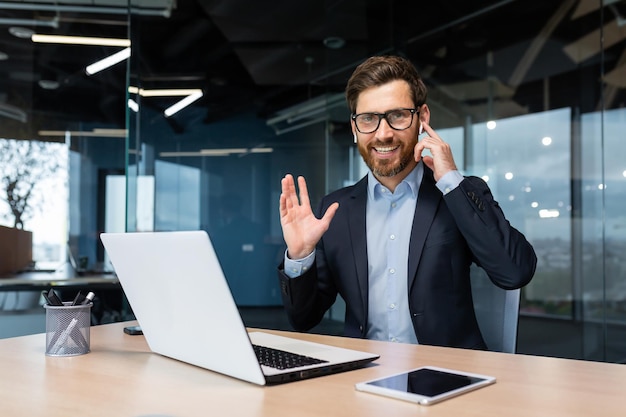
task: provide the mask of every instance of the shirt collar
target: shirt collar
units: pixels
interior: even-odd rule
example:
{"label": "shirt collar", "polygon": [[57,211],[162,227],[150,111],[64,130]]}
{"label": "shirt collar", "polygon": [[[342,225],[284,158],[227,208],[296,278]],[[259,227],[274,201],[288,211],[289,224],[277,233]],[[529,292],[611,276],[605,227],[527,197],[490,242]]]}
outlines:
{"label": "shirt collar", "polygon": [[[417,198],[420,185],[423,177],[424,169],[422,161],[420,161],[414,169],[406,176],[398,186],[399,187],[405,184],[409,187],[413,199]],[[376,199],[381,197],[381,189],[386,187],[379,182],[370,170],[368,172],[368,180],[367,184],[368,188],[368,195]]]}

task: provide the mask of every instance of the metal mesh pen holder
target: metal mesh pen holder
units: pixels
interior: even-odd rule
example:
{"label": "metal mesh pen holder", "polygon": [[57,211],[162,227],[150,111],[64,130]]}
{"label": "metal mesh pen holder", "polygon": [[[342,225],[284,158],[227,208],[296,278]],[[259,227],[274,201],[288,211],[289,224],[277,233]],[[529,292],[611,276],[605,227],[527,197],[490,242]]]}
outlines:
{"label": "metal mesh pen holder", "polygon": [[59,306],[43,305],[46,309],[46,355],[51,356],[72,356],[84,354],[90,352],[90,337],[91,311],[92,303],[81,305],[72,306],[70,302],[64,302],[64,306]]}

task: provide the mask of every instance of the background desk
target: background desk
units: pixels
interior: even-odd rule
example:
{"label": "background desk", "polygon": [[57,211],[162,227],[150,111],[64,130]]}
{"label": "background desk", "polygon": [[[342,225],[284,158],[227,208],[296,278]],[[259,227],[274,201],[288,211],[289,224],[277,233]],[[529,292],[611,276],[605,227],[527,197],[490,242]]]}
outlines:
{"label": "background desk", "polygon": [[93,291],[98,298],[93,310],[94,317],[100,323],[106,313],[110,316],[116,314],[106,322],[117,321],[124,310],[123,295],[119,281],[114,274],[83,276],[75,276],[74,273],[26,272],[7,278],[0,278],[0,338],[37,333],[45,331],[45,311],[41,304],[41,291],[54,288],[66,302],[72,300],[78,291],[86,292]]}
{"label": "background desk", "polygon": [[25,272],[10,278],[4,278],[0,279],[0,291],[40,291],[54,287],[58,287],[68,289],[72,289],[88,287],[94,289],[108,289],[112,287],[119,288],[119,282],[117,278],[114,274],[83,276],[69,276],[43,272]]}
{"label": "background desk", "polygon": [[[91,332],[91,353],[74,357],[48,357],[44,355],[45,334],[41,334],[0,340],[0,416],[118,416],[133,417],[153,415],[178,417],[189,416],[298,416],[395,416],[569,416],[626,416],[626,367],[622,365],[467,350],[407,345],[326,336],[276,332],[294,337],[379,353],[382,358],[366,368],[340,374],[269,387],[261,387],[150,353],[142,336],[127,336],[122,329],[128,322],[92,327]],[[433,365],[493,375],[499,379],[496,384],[429,407],[355,391],[354,383],[409,369],[424,365]]]}

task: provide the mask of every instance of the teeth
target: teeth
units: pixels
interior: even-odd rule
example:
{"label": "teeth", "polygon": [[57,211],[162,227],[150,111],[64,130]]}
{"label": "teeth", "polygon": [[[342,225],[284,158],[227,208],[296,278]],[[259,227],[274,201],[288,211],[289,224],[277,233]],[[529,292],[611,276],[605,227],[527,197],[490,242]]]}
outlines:
{"label": "teeth", "polygon": [[378,152],[381,153],[386,153],[391,152],[396,149],[397,149],[397,145],[396,147],[377,147],[373,148]]}

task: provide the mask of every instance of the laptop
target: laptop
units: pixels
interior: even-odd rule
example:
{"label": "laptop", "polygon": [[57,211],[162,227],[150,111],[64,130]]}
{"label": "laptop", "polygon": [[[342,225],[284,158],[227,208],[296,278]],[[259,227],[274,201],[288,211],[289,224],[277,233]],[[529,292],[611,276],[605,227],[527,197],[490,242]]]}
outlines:
{"label": "laptop", "polygon": [[[126,296],[151,350],[158,354],[256,384],[265,385],[287,382],[355,369],[378,359],[379,355],[293,339],[260,331],[247,332],[209,237],[205,231],[177,231],[170,232],[102,233],[101,238]],[[278,364],[271,364],[268,358],[272,358],[276,350],[290,353],[291,359],[281,359]]]}

